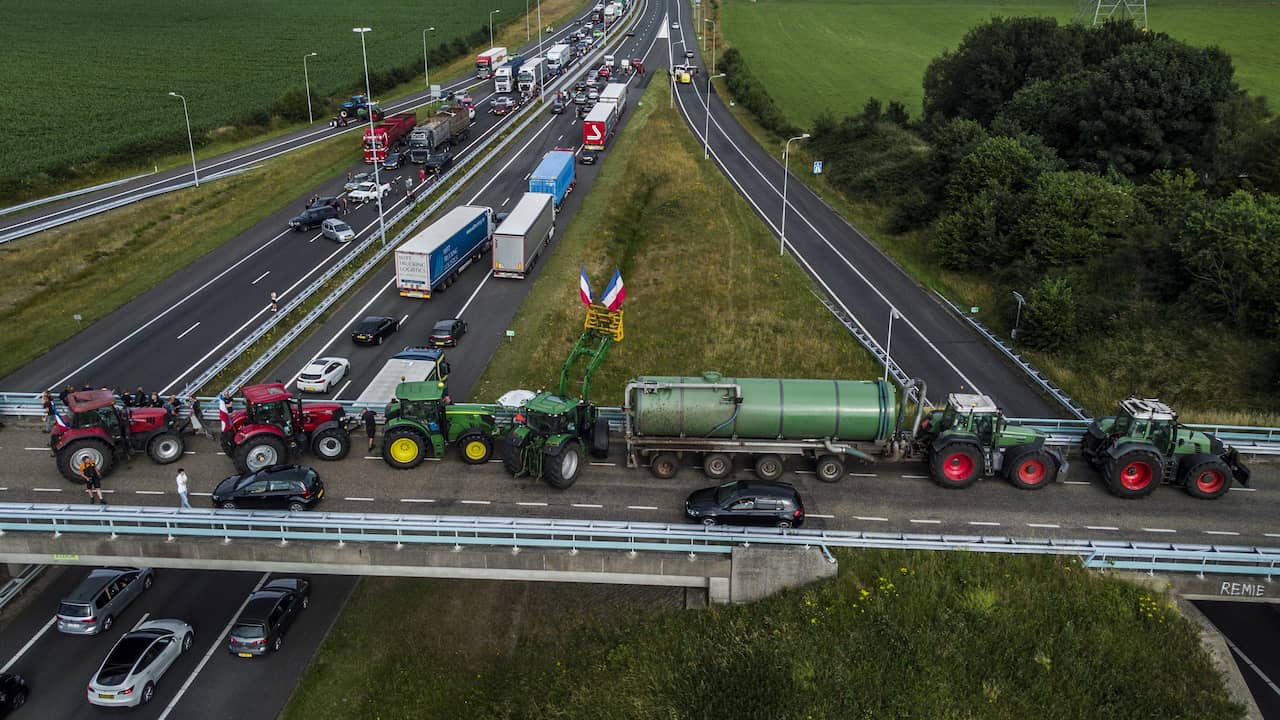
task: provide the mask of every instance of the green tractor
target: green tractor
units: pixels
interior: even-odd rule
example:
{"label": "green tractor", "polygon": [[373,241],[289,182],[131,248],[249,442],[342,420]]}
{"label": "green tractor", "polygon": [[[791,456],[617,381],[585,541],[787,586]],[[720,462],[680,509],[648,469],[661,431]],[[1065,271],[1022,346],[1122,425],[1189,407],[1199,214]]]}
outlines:
{"label": "green tractor", "polygon": [[[609,427],[607,421],[598,417],[597,407],[588,400],[590,377],[603,362],[613,344],[623,338],[622,310],[612,312],[600,305],[590,305],[583,331],[563,366],[557,394],[539,391],[515,416],[515,425],[506,436],[503,457],[504,467],[516,477],[527,476],[542,479],[553,487],[564,490],[574,483],[582,467],[584,446],[597,458],[607,458],[609,446]],[[574,366],[581,360],[586,360],[579,399],[569,399],[569,382]]]}
{"label": "green tractor", "polygon": [[446,384],[440,381],[401,382],[385,411],[386,425],[382,454],[384,461],[393,468],[406,469],[416,467],[428,456],[443,457],[447,445],[456,445],[465,463],[477,465],[487,462],[492,455],[493,441],[497,434],[496,405],[448,402]]}
{"label": "green tractor", "polygon": [[1120,498],[1133,499],[1148,496],[1161,483],[1180,485],[1192,496],[1203,499],[1215,499],[1227,493],[1231,477],[1242,485],[1249,485],[1250,471],[1240,460],[1238,451],[1213,435],[1178,425],[1176,412],[1159,400],[1131,398],[1122,402],[1118,416],[1094,419],[1087,429],[1083,442],[1082,454],[1086,461],[1102,475],[1110,492]]}
{"label": "green tractor", "polygon": [[932,411],[918,426],[914,447],[918,454],[928,458],[931,478],[942,487],[959,489],[969,487],[981,477],[1001,475],[1016,487],[1030,490],[1039,489],[1065,476],[1069,465],[1061,452],[1045,445],[1045,435],[1035,429],[1011,425],[1000,410],[988,396],[974,394],[950,394],[945,409]]}

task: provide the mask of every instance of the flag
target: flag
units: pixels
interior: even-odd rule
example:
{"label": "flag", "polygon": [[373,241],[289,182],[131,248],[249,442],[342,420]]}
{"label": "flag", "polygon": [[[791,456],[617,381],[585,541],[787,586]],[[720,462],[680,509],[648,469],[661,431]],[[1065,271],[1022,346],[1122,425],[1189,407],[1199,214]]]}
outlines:
{"label": "flag", "polygon": [[58,409],[56,405],[53,405],[52,410],[54,419],[57,427],[65,430],[69,429],[69,425]]}
{"label": "flag", "polygon": [[615,269],[615,272],[604,292],[601,298],[601,303],[605,305],[610,312],[616,312],[620,307],[626,296],[625,288],[619,270]]}
{"label": "flag", "polygon": [[221,425],[221,431],[224,432],[228,431],[230,427],[230,413],[226,401],[225,395],[220,393],[218,396],[218,412]]}
{"label": "flag", "polygon": [[585,265],[581,266],[580,281],[580,296],[583,304],[589,306],[593,300],[589,283],[585,269]]}

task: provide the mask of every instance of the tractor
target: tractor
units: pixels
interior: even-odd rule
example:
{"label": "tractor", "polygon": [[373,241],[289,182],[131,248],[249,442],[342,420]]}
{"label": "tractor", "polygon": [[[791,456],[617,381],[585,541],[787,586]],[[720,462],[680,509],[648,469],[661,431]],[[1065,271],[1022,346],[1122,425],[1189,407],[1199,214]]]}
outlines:
{"label": "tractor", "polygon": [[969,487],[981,477],[1001,475],[1016,487],[1031,490],[1038,489],[1066,475],[1068,464],[1061,451],[1045,446],[1045,435],[1033,429],[1010,425],[1004,415],[989,397],[981,394],[949,394],[945,409],[931,411],[918,425],[913,452],[929,459],[931,479],[943,487],[959,489]]}
{"label": "tractor", "polygon": [[1131,398],[1121,402],[1119,414],[1113,417],[1095,418],[1088,427],[1083,440],[1082,455],[1102,476],[1111,494],[1127,499],[1143,498],[1153,492],[1158,484],[1165,483],[1182,486],[1188,494],[1201,499],[1215,499],[1227,494],[1232,477],[1242,485],[1248,485],[1251,471],[1241,462],[1238,450],[1225,444],[1214,435],[1178,425],[1176,412],[1160,400]]}
{"label": "tractor", "polygon": [[[622,311],[610,311],[600,304],[588,305],[584,329],[563,366],[557,394],[541,391],[528,401],[515,418],[515,426],[507,433],[502,460],[507,471],[518,477],[526,475],[542,479],[555,488],[566,489],[574,483],[582,465],[582,448],[588,447],[593,457],[606,458],[609,450],[609,427],[607,421],[598,417],[597,407],[588,400],[590,378],[606,357],[611,346],[623,338]],[[569,399],[570,376],[578,360],[588,361],[582,378],[580,399]]]}
{"label": "tractor", "polygon": [[497,408],[493,405],[469,403],[448,403],[445,383],[440,381],[402,382],[395,389],[395,397],[385,410],[386,426],[382,452],[384,461],[396,469],[416,468],[427,456],[443,457],[447,444],[456,445],[466,463],[476,465],[485,464],[492,455],[493,441],[498,432],[495,417]]}
{"label": "tractor", "polygon": [[320,460],[335,461],[344,458],[350,450],[350,430],[359,420],[347,416],[339,403],[324,402],[304,403],[291,396],[284,384],[274,383],[243,387],[242,394],[247,408],[231,412],[229,428],[221,434],[222,450],[232,458],[239,472],[249,472],[284,463],[289,454],[302,452],[309,448]]}
{"label": "tractor", "polygon": [[66,402],[71,416],[65,419],[68,427],[56,426],[51,434],[50,443],[62,475],[73,482],[81,480],[80,470],[85,460],[91,460],[105,477],[115,464],[145,452],[157,464],[170,464],[181,458],[185,450],[185,444],[176,419],[165,408],[125,408],[109,390],[80,391],[68,395]]}
{"label": "tractor", "polygon": [[374,121],[380,121],[383,116],[383,111],[377,103],[370,103],[367,97],[363,95],[353,95],[349,100],[342,103],[340,107],[339,117],[345,119],[358,118],[363,121],[367,121],[369,112],[372,107]]}

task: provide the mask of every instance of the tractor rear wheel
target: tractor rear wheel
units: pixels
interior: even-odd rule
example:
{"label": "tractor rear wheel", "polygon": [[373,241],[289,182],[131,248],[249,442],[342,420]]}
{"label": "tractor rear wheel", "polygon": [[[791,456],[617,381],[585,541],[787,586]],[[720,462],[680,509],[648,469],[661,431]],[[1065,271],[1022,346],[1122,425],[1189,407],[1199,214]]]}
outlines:
{"label": "tractor rear wheel", "polygon": [[703,464],[703,472],[710,479],[718,481],[722,480],[730,476],[733,470],[733,464],[732,457],[726,453],[710,453],[704,457]]}
{"label": "tractor rear wheel", "polygon": [[472,434],[463,437],[457,442],[463,459],[468,465],[480,465],[486,463],[492,455],[492,443],[489,438],[481,434]]}
{"label": "tractor rear wheel", "polygon": [[235,449],[234,458],[235,465],[241,473],[254,472],[263,468],[283,463],[287,457],[284,441],[276,436],[268,434],[262,434],[250,437]]}
{"label": "tractor rear wheel", "polygon": [[754,464],[755,473],[761,480],[768,481],[777,481],[782,477],[784,470],[784,464],[782,459],[779,455],[773,454],[765,454],[757,457]]}
{"label": "tractor rear wheel", "polygon": [[1163,477],[1163,461],[1157,453],[1151,450],[1137,448],[1125,452],[1115,458],[1109,458],[1105,461],[1103,473],[1109,491],[1115,496],[1126,499],[1136,499],[1145,497],[1153,492]]}
{"label": "tractor rear wheel", "polygon": [[835,455],[824,455],[818,458],[816,465],[816,474],[818,479],[827,483],[833,483],[837,482],[843,478],[845,474],[845,466],[841,459]]}
{"label": "tractor rear wheel", "polygon": [[1041,489],[1050,483],[1057,473],[1057,464],[1047,452],[1037,446],[1019,451],[1012,451],[1004,468],[1006,477],[1013,486],[1026,490]]}
{"label": "tractor rear wheel", "polygon": [[185,450],[185,445],[181,436],[176,433],[167,431],[158,434],[152,438],[148,445],[147,451],[150,458],[157,464],[170,464],[181,458]]}
{"label": "tractor rear wheel", "polygon": [[551,448],[544,450],[544,480],[550,485],[558,489],[566,489],[574,483],[581,467],[582,461],[582,451],[580,442],[574,438],[564,442],[555,453]]}
{"label": "tractor rear wheel", "polygon": [[514,430],[509,433],[505,439],[502,450],[502,457],[504,468],[508,473],[514,476],[520,473],[523,469],[523,451],[524,441],[516,435]]}
{"label": "tractor rear wheel", "polygon": [[383,444],[382,455],[384,462],[394,468],[401,469],[410,469],[419,465],[427,455],[425,439],[417,432],[409,428],[397,427],[387,432]]}
{"label": "tractor rear wheel", "polygon": [[1225,462],[1218,458],[1214,458],[1189,466],[1183,476],[1184,487],[1191,496],[1201,499],[1216,499],[1224,495],[1229,491],[1231,474],[1230,469]]}
{"label": "tractor rear wheel", "polygon": [[66,479],[78,483],[85,481],[79,472],[80,467],[85,460],[92,460],[98,470],[100,475],[105,477],[111,470],[113,457],[108,445],[100,439],[92,438],[83,438],[69,443],[57,453],[57,462],[61,473]]}
{"label": "tractor rear wheel", "polygon": [[595,422],[592,428],[591,447],[591,456],[597,459],[606,459],[608,455],[610,439],[610,431],[608,421],[602,418],[598,418]]}
{"label": "tractor rear wheel", "polygon": [[660,453],[651,460],[650,468],[651,474],[660,479],[669,479],[675,476],[679,472],[680,466],[680,460],[674,453]]}
{"label": "tractor rear wheel", "polygon": [[331,427],[315,435],[312,440],[311,447],[312,452],[322,460],[331,461],[341,460],[349,453],[351,445],[349,433],[339,427]]}
{"label": "tractor rear wheel", "polygon": [[960,440],[955,440],[936,447],[931,454],[931,477],[936,484],[949,489],[963,489],[971,486],[982,476],[984,466],[981,451],[977,445],[971,442]]}

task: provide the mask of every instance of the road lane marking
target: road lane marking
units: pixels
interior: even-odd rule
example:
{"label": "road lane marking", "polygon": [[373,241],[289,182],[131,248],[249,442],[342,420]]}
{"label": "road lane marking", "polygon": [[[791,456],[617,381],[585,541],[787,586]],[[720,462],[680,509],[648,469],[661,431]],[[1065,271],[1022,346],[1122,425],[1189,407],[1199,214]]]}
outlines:
{"label": "road lane marking", "polygon": [[638,510],[658,510],[657,506],[636,506],[632,505],[627,507],[627,509]]}
{"label": "road lane marking", "polygon": [[403,503],[433,503],[437,500],[433,499],[405,498],[402,498],[398,500]]}
{"label": "road lane marking", "polygon": [[1035,528],[1048,529],[1059,529],[1061,525],[1055,524],[1029,523],[1026,523],[1027,527]]}
{"label": "road lane marking", "polygon": [[807,517],[813,518],[834,519],[835,515],[828,514],[808,513]]}
{"label": "road lane marking", "polygon": [[1208,530],[1204,532],[1209,535],[1232,536],[1237,536],[1241,534],[1239,532],[1231,531],[1224,531]]}
{"label": "road lane marking", "polygon": [[502,201],[502,203],[500,203],[500,207],[505,205],[509,202],[510,198],[509,195],[507,198]]}
{"label": "road lane marking", "polygon": [[606,467],[616,467],[617,463],[612,462],[598,461],[589,462],[589,466]]}
{"label": "road lane marking", "polygon": [[362,501],[371,502],[375,499],[371,497],[345,497],[342,499],[349,501]]}
{"label": "road lane marking", "polygon": [[[324,353],[343,335],[347,334],[349,325],[364,316],[365,311],[376,301],[396,282],[394,276],[383,286],[373,293],[368,302],[355,313],[349,323],[345,324],[313,355],[309,361],[302,366],[304,368],[309,365]],[[285,384],[290,385],[296,382],[302,371],[301,369]]]}
{"label": "road lane marking", "polygon": [[403,325],[407,320],[410,314],[406,313],[401,319],[399,323],[401,325]]}
{"label": "road lane marking", "polygon": [[152,490],[134,490],[135,494],[146,495],[161,495],[165,494],[164,491]]}
{"label": "road lane marking", "polygon": [[1086,529],[1104,531],[1119,531],[1119,528],[1115,526],[1103,526],[1085,525]]}
{"label": "road lane marking", "polygon": [[999,526],[1002,524],[998,522],[984,521],[970,521],[966,524],[977,526]]}
{"label": "road lane marking", "polygon": [[0,673],[7,673],[22,656],[56,623],[57,617],[55,614],[40,628],[9,660],[0,670]]}
{"label": "road lane marking", "polygon": [[1077,485],[1089,485],[1092,483],[1085,481],[1067,480],[1062,482],[1064,484]]}
{"label": "road lane marking", "polygon": [[271,270],[267,270],[251,282],[251,285],[256,285],[260,281],[270,274]]}
{"label": "road lane marking", "polygon": [[212,496],[212,493],[206,492],[189,492],[189,495],[197,496],[210,497]]}
{"label": "road lane marking", "polygon": [[31,489],[35,492],[61,492],[64,490],[61,488],[46,488],[36,487]]}
{"label": "road lane marking", "polygon": [[492,502],[488,500],[472,500],[465,499],[458,501],[462,504],[477,505],[488,505]]}
{"label": "road lane marking", "polygon": [[1280,533],[1264,533],[1264,536],[1268,537],[1279,538],[1280,538]]}
{"label": "road lane marking", "polygon": [[33,451],[50,450],[50,447],[25,447],[24,450]]}
{"label": "road lane marking", "polygon": [[143,614],[143,615],[133,627],[130,632],[135,631],[147,620],[150,615],[150,611]]}
{"label": "road lane marking", "polygon": [[1251,492],[1256,492],[1257,488],[1233,487],[1229,489],[1232,491]]}
{"label": "road lane marking", "polygon": [[867,477],[874,478],[878,476],[873,473],[852,473],[851,471],[850,475],[854,477]]}
{"label": "road lane marking", "polygon": [[929,476],[923,475],[909,475],[903,474],[905,475],[900,476],[905,479],[929,479]]}
{"label": "road lane marking", "polygon": [[584,508],[597,508],[595,509],[603,508],[603,505],[599,504],[573,503],[571,507]]}
{"label": "road lane marking", "polygon": [[545,502],[517,502],[516,504],[520,506],[539,507],[545,507],[549,504]]}
{"label": "road lane marking", "polygon": [[942,520],[930,519],[910,519],[909,522],[919,524],[941,524]]}
{"label": "road lane marking", "polygon": [[1145,528],[1141,528],[1143,532],[1160,533],[1176,533],[1176,529],[1158,528]]}
{"label": "road lane marking", "polygon": [[866,516],[854,516],[855,519],[865,521],[888,522],[888,518],[884,517]]}
{"label": "road lane marking", "polygon": [[269,571],[263,574],[220,633],[215,637],[213,642],[196,667],[179,689],[173,698],[160,715],[158,720],[166,720],[172,711],[192,684],[214,653],[222,647],[223,639],[229,632],[252,597],[262,586],[270,575]]}
{"label": "road lane marking", "polygon": [[347,379],[346,383],[329,399],[336,401],[339,397],[350,385],[352,381]]}
{"label": "road lane marking", "polygon": [[368,460],[381,460],[382,458],[378,456],[363,456],[363,458],[361,459]]}

